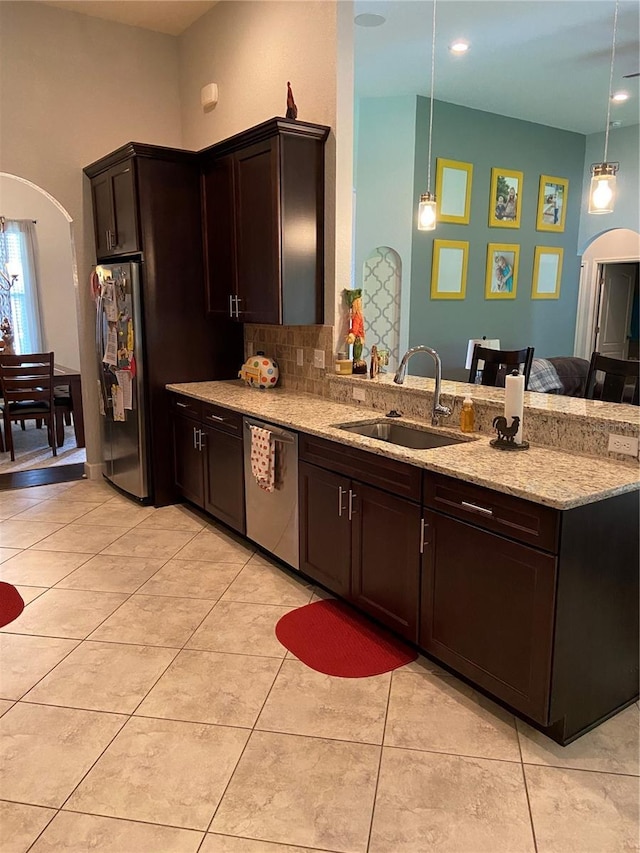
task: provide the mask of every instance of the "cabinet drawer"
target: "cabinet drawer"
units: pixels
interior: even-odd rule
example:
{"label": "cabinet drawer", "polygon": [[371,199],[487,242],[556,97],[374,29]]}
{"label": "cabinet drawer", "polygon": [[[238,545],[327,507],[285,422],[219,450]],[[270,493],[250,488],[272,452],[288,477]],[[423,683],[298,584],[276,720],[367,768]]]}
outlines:
{"label": "cabinet drawer", "polygon": [[233,435],[242,436],[242,415],[238,413],[214,404],[204,403],[202,406],[202,419],[208,425],[219,429]]}
{"label": "cabinet drawer", "polygon": [[557,552],[559,512],[554,509],[458,480],[424,472],[424,502],[428,507],[461,519],[481,528],[486,529],[553,553]]}
{"label": "cabinet drawer", "polygon": [[377,454],[367,452],[305,434],[300,434],[299,455],[301,460],[307,461],[321,467],[353,478],[370,485],[379,487],[391,493],[419,502],[421,498],[421,469]]}
{"label": "cabinet drawer", "polygon": [[201,420],[202,414],[202,403],[198,400],[182,395],[172,394],[171,406],[173,411],[179,414]]}

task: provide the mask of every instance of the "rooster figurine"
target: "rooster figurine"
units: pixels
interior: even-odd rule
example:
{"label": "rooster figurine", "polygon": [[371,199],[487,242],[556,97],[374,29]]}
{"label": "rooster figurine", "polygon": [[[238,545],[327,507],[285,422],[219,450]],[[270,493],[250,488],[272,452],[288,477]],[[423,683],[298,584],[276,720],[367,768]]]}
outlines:
{"label": "rooster figurine", "polygon": [[298,111],[297,107],[295,103],[293,93],[291,87],[290,82],[287,82],[287,102],[286,119],[297,119]]}

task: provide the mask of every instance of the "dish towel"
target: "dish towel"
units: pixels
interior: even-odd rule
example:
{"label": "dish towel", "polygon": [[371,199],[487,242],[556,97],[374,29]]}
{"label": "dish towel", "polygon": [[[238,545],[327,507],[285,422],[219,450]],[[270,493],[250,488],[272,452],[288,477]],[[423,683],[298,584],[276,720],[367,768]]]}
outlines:
{"label": "dish towel", "polygon": [[268,430],[250,424],[251,438],[251,472],[260,488],[268,492],[273,492],[275,488],[275,443],[272,433]]}

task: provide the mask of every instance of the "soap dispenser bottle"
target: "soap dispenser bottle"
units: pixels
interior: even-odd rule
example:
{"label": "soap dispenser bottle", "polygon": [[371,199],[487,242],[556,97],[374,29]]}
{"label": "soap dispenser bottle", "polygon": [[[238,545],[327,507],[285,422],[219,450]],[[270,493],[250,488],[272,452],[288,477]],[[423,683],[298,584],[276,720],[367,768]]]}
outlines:
{"label": "soap dispenser bottle", "polygon": [[463,402],[460,419],[460,428],[462,432],[473,432],[475,428],[475,415],[473,401],[470,397],[465,397]]}

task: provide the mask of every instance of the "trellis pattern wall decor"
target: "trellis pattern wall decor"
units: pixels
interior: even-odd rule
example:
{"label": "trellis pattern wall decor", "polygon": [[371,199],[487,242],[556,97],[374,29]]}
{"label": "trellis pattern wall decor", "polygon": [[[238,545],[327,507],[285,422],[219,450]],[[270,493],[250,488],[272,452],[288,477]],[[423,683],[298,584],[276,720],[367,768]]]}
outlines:
{"label": "trellis pattern wall decor", "polygon": [[401,286],[402,270],[402,262],[398,253],[390,247],[378,247],[364,264],[363,277],[363,309],[365,324],[365,345],[362,358],[368,359],[371,345],[375,344],[379,350],[389,350],[389,369],[394,370],[397,366],[399,359]]}

